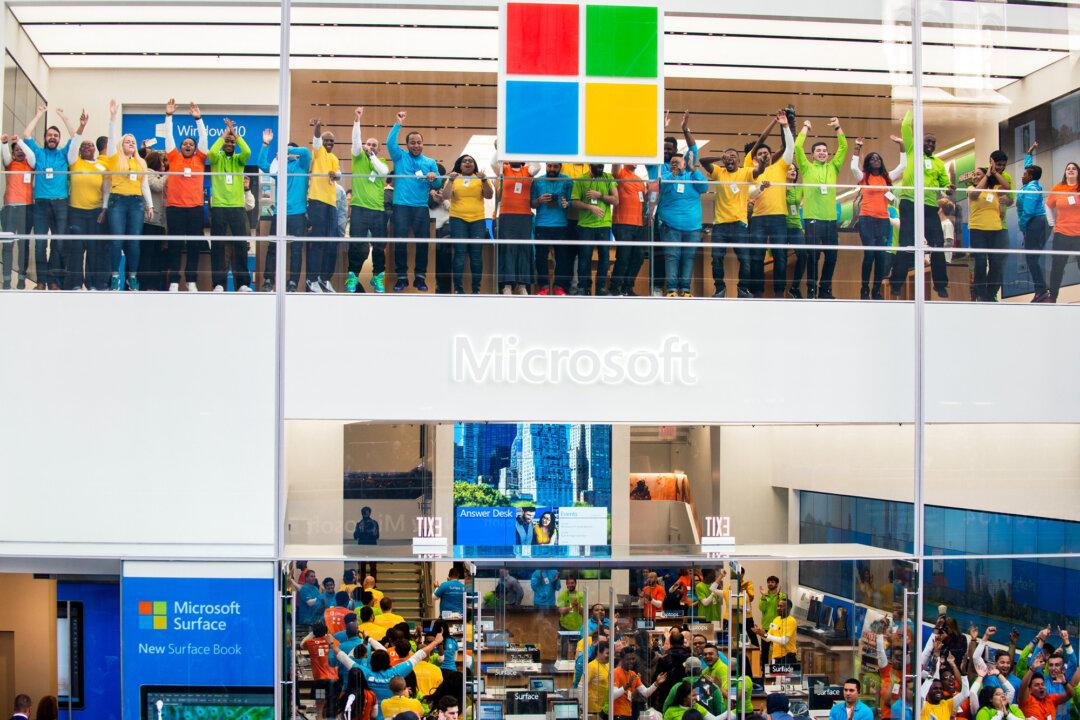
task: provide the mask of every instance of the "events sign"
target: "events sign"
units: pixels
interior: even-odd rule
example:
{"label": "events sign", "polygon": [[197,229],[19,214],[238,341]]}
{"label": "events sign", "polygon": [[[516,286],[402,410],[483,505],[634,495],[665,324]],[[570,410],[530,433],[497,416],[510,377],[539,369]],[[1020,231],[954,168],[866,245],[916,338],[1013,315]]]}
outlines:
{"label": "events sign", "polygon": [[126,563],[121,586],[123,694],[123,718],[158,720],[187,717],[223,717],[272,718],[273,712],[274,655],[273,651],[274,599],[273,565],[268,563]]}

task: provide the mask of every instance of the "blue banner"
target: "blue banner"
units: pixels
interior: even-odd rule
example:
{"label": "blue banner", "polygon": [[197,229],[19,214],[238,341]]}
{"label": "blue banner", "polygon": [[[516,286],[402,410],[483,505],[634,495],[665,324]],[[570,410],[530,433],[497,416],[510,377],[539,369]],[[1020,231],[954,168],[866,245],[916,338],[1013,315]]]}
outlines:
{"label": "blue banner", "polygon": [[129,720],[165,720],[188,717],[217,717],[272,718],[274,671],[273,633],[274,592],[273,579],[124,577],[122,583],[123,717]]}
{"label": "blue banner", "polygon": [[[277,137],[278,131],[278,117],[274,115],[243,115],[239,114],[223,115],[204,113],[202,117],[208,131],[208,144],[212,146],[225,130],[224,118],[228,117],[235,122],[237,134],[251,147],[252,157],[248,164],[257,165],[259,151],[262,144],[262,131],[268,128],[272,129]],[[140,146],[144,140],[156,137],[158,141],[153,149],[164,151],[164,112],[156,114],[125,113],[122,118],[122,132],[133,134]],[[197,131],[196,122],[187,112],[187,108],[181,106],[173,117],[174,141],[178,147],[184,138],[190,137],[197,140]]]}

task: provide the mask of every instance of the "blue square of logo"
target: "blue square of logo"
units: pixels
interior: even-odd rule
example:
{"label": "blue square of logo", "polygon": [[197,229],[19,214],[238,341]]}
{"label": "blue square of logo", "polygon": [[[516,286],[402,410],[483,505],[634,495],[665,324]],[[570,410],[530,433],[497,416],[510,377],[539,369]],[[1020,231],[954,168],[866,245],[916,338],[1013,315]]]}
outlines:
{"label": "blue square of logo", "polygon": [[151,630],[153,627],[152,623],[153,617],[151,616],[139,616],[139,630]]}
{"label": "blue square of logo", "polygon": [[506,152],[539,157],[545,155],[572,155],[578,153],[578,131],[579,117],[578,84],[574,82],[506,81]]}

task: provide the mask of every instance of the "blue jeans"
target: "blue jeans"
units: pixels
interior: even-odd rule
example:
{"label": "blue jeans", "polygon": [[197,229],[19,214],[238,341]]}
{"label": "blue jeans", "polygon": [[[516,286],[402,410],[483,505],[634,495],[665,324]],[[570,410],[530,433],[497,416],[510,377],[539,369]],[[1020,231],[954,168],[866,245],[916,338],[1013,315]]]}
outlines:
{"label": "blue jeans", "polygon": [[[694,259],[697,249],[693,247],[665,247],[666,286],[667,292],[689,292]],[[701,243],[701,230],[683,231],[664,225],[664,242],[690,242]]]}
{"label": "blue jeans", "polygon": [[[393,222],[394,236],[400,238],[416,237],[414,257],[414,279],[425,279],[428,262],[429,214],[427,206],[419,207],[393,204]],[[394,243],[394,256],[395,274],[400,279],[408,277],[408,243]]]}
{"label": "blue jeans", "polygon": [[[134,236],[142,233],[144,221],[144,201],[142,195],[110,195],[107,213],[107,222],[110,234]],[[122,250],[126,258],[125,274],[132,275],[138,271],[140,249],[139,240],[112,240],[110,244],[109,268],[112,273],[119,273],[120,256]]]}
{"label": "blue jeans", "polygon": [[[1030,250],[1042,250],[1045,246],[1048,235],[1048,226],[1046,216],[1042,215],[1030,218],[1026,227],[1023,232],[1023,248]],[[1047,292],[1047,285],[1043,268],[1043,256],[1027,254],[1025,258],[1036,293]]]}
{"label": "blue jeans", "polygon": [[[725,223],[715,224],[712,229],[711,237],[713,244],[726,243],[745,243],[750,241],[747,225],[739,221]],[[752,254],[750,248],[736,248],[735,253],[739,263],[738,279],[738,288],[752,290],[751,271]],[[715,286],[717,290],[725,289],[724,270],[724,259],[728,248],[721,246],[712,248],[712,272]]]}
{"label": "blue jeans", "polygon": [[[774,275],[773,279],[774,297],[782,298],[786,289],[788,250],[782,246],[788,242],[788,229],[786,223],[786,216],[781,214],[753,216],[750,223],[752,241],[761,245],[772,244],[772,251]],[[752,290],[756,295],[763,296],[765,287],[764,270],[765,247],[752,249],[751,254],[752,263],[751,268]]]}
{"label": "blue jeans", "polygon": [[[319,279],[329,282],[335,268],[339,243],[330,241],[314,241],[306,243],[307,251],[307,262],[306,277],[310,282]],[[337,237],[336,218],[336,206],[319,201],[311,200],[308,205],[307,220],[311,227],[311,237]]]}
{"label": "blue jeans", "polygon": [[[454,293],[464,294],[463,275],[467,257],[470,265],[471,285],[471,293],[479,294],[483,272],[482,243],[454,243],[453,248],[452,268]],[[467,221],[452,216],[449,220],[451,237],[455,239],[487,239],[486,223],[483,219],[475,221]]]}
{"label": "blue jeans", "polygon": [[[35,266],[37,275],[37,282],[46,286],[53,285],[58,286],[63,282],[65,274],[62,265],[62,241],[59,237],[68,232],[67,214],[68,210],[67,198],[62,199],[35,199],[33,215],[34,233],[37,237],[34,243]],[[52,237],[51,241],[45,236],[51,231]],[[47,247],[51,248],[46,258]]]}
{"label": "blue jeans", "polygon": [[[865,216],[860,216],[858,223],[858,228],[862,244],[867,247],[879,247],[883,248],[889,245],[892,234],[892,226],[888,218],[880,218]],[[871,272],[873,269],[873,289],[878,291],[889,270],[888,264],[889,254],[884,250],[866,250],[863,255],[861,270],[861,290],[869,289],[870,285]]]}

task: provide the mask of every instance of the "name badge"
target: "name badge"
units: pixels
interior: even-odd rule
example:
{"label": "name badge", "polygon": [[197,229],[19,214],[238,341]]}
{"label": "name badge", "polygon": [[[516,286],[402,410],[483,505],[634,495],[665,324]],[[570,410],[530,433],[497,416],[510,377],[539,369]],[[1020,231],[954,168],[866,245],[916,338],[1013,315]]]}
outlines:
{"label": "name badge", "polygon": [[987,202],[994,202],[995,200],[995,195],[992,193],[986,193],[984,196],[984,200]]}
{"label": "name badge", "polygon": [[684,184],[680,183],[676,184],[676,192],[679,193],[684,193],[685,188]]}
{"label": "name badge", "polygon": [[1077,199],[1076,201],[1076,196],[1073,195],[1069,195],[1067,199],[1067,203],[1070,205],[1076,205]]}
{"label": "name badge", "polygon": [[738,184],[734,183],[733,182],[730,186],[730,190],[732,194],[738,194],[739,192],[739,188]]}
{"label": "name badge", "polygon": [[101,164],[99,163],[95,163],[95,168],[100,171],[105,171],[106,168]]}
{"label": "name badge", "polygon": [[819,189],[821,195],[826,195],[828,192],[828,188],[825,186],[820,186]]}
{"label": "name badge", "polygon": [[424,173],[420,170],[416,170],[414,174],[417,178],[423,177]]}
{"label": "name badge", "polygon": [[48,181],[54,178],[53,168],[49,167],[48,166],[45,170],[45,177]]}
{"label": "name badge", "polygon": [[467,178],[465,178],[462,183],[464,187],[469,187],[471,182],[471,180]]}
{"label": "name badge", "polygon": [[133,182],[137,181],[137,175],[134,173],[130,173],[128,177],[129,177],[129,181]]}
{"label": "name badge", "polygon": [[192,171],[190,167],[186,167],[184,168],[183,169],[183,176],[188,178],[192,177]]}
{"label": "name badge", "polygon": [[233,183],[233,176],[231,175],[226,175],[224,179],[225,179],[225,184],[228,185],[232,185]]}
{"label": "name badge", "polygon": [[595,205],[599,204],[598,203],[597,199],[594,198],[589,200],[590,204]]}
{"label": "name badge", "polygon": [[368,177],[369,181],[369,182],[373,183],[376,182],[376,177],[377,177],[375,172],[371,172]]}
{"label": "name badge", "polygon": [[891,191],[887,191],[884,195],[885,198],[890,202],[894,201],[895,200],[895,196],[894,195]]}
{"label": "name badge", "polygon": [[898,695],[901,691],[901,687],[900,683],[894,683],[891,691],[893,695]]}
{"label": "name badge", "polygon": [[513,194],[522,194],[523,185],[521,182],[515,182],[513,186]]}
{"label": "name badge", "polygon": [[640,202],[644,202],[644,194],[641,190],[637,192],[638,201]]}
{"label": "name badge", "polygon": [[30,184],[32,181],[32,177],[31,173],[24,173],[23,176],[23,183],[26,184]]}
{"label": "name badge", "polygon": [[798,207],[795,205],[789,205],[788,208],[789,214],[794,216],[798,214]]}
{"label": "name badge", "polygon": [[932,169],[932,160],[928,158],[924,159],[924,165],[926,170],[928,170]]}

